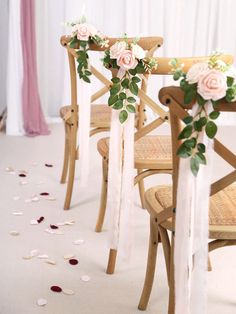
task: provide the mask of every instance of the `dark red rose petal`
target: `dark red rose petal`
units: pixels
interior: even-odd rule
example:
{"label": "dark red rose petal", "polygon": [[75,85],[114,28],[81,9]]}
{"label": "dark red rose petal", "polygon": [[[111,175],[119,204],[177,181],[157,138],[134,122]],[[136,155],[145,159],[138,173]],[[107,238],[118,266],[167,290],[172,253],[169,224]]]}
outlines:
{"label": "dark red rose petal", "polygon": [[76,259],[70,259],[69,262],[71,265],[77,265],[78,264],[78,260]]}
{"label": "dark red rose petal", "polygon": [[54,225],[51,224],[50,227],[52,229],[58,229],[58,226]]}
{"label": "dark red rose petal", "polygon": [[39,224],[40,223],[44,220],[44,217],[41,217],[37,220]]}
{"label": "dark red rose petal", "polygon": [[54,292],[61,292],[62,290],[63,289],[58,286],[51,286],[51,288],[50,289]]}
{"label": "dark red rose petal", "polygon": [[45,166],[48,167],[53,167],[53,165],[51,164],[47,164],[46,162]]}
{"label": "dark red rose petal", "polygon": [[48,196],[50,194],[47,192],[43,192],[39,194],[42,196]]}
{"label": "dark red rose petal", "polygon": [[21,173],[20,175],[19,173],[19,177],[26,177],[26,174]]}

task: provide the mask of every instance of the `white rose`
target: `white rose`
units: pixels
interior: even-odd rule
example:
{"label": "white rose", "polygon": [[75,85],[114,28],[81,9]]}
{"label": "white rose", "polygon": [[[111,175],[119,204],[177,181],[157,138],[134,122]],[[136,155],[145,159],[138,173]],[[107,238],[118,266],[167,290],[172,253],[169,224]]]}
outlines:
{"label": "white rose", "polygon": [[187,73],[186,80],[187,80],[189,84],[193,84],[198,82],[201,76],[208,70],[209,70],[207,62],[200,62],[195,64],[189,69],[189,71]]}
{"label": "white rose", "polygon": [[141,46],[140,46],[136,44],[132,44],[131,47],[131,49],[133,53],[137,59],[141,59],[145,58],[146,54],[146,53]]}
{"label": "white rose", "polygon": [[122,41],[119,41],[117,42],[113,45],[110,47],[110,58],[113,59],[117,59],[121,53],[125,50],[126,50],[127,45],[126,42]]}

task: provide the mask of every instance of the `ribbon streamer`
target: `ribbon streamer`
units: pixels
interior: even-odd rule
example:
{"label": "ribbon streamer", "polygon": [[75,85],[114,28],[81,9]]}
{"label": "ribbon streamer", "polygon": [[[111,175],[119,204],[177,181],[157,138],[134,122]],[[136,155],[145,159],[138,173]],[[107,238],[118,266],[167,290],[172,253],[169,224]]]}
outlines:
{"label": "ribbon streamer", "polygon": [[130,114],[127,120],[123,126],[119,120],[119,111],[113,109],[112,114],[109,149],[108,189],[107,207],[109,215],[109,222],[110,226],[109,230],[109,247],[112,249],[118,250],[122,257],[129,260],[133,235],[133,226],[132,222],[133,210],[134,170],[134,115]]}
{"label": "ribbon streamer", "polygon": [[[206,285],[208,250],[208,222],[209,200],[211,179],[213,148],[213,141],[207,137],[204,130],[200,135],[200,141],[206,145],[206,153],[207,165],[201,166],[200,167],[197,177],[194,177],[190,169],[189,159],[180,159],[177,199],[176,217],[175,238],[174,263],[175,267],[175,314],[207,314],[206,303],[207,289]],[[206,105],[208,113],[212,107],[210,100]],[[199,105],[195,103],[193,111],[197,112]]]}

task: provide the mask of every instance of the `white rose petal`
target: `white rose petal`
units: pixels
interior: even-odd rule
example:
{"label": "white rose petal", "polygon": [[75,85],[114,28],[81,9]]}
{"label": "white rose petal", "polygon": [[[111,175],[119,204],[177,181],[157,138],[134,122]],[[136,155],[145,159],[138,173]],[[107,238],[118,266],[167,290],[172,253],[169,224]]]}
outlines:
{"label": "white rose petal", "polygon": [[194,64],[189,70],[187,73],[186,80],[187,80],[189,84],[193,84],[198,82],[201,76],[208,70],[209,70],[208,63],[206,62],[201,62]]}
{"label": "white rose petal", "polygon": [[132,49],[131,49],[133,53],[137,59],[141,59],[145,58],[146,54],[146,53],[143,49],[142,47],[137,44],[132,44]]}

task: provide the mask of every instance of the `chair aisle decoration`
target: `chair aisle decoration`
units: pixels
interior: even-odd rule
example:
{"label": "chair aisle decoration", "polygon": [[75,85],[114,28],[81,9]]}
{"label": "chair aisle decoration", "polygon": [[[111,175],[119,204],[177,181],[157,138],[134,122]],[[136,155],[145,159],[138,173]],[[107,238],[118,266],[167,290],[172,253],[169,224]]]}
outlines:
{"label": "chair aisle decoration", "polygon": [[[158,233],[161,238],[165,254],[170,291],[169,306],[169,314],[192,313],[201,314],[206,312],[206,276],[208,249],[208,237],[215,240],[209,243],[209,251],[219,247],[236,244],[236,204],[235,200],[236,188],[232,183],[236,181],[236,156],[220,142],[214,138],[217,131],[217,126],[214,121],[219,115],[221,111],[236,111],[236,103],[228,103],[236,100],[236,80],[235,69],[231,67],[233,57],[229,56],[214,55],[206,62],[199,62],[193,65],[186,75],[178,65],[177,59],[172,61],[174,68],[174,78],[180,81],[181,90],[176,87],[162,89],[160,96],[161,102],[169,107],[171,119],[173,159],[173,201],[171,202],[171,188],[162,186],[150,189],[146,194],[146,204],[151,216],[150,226],[151,230],[148,261],[145,284],[139,305],[139,309],[145,309],[150,295],[155,268],[156,251],[157,247]],[[227,161],[235,170],[211,184],[212,162],[212,155],[214,151]],[[166,230],[172,230],[171,248]],[[186,125],[181,131],[180,126],[180,118]],[[209,196],[211,194],[209,216],[209,223],[208,220]],[[192,109],[192,113],[187,113],[185,109]]]}

